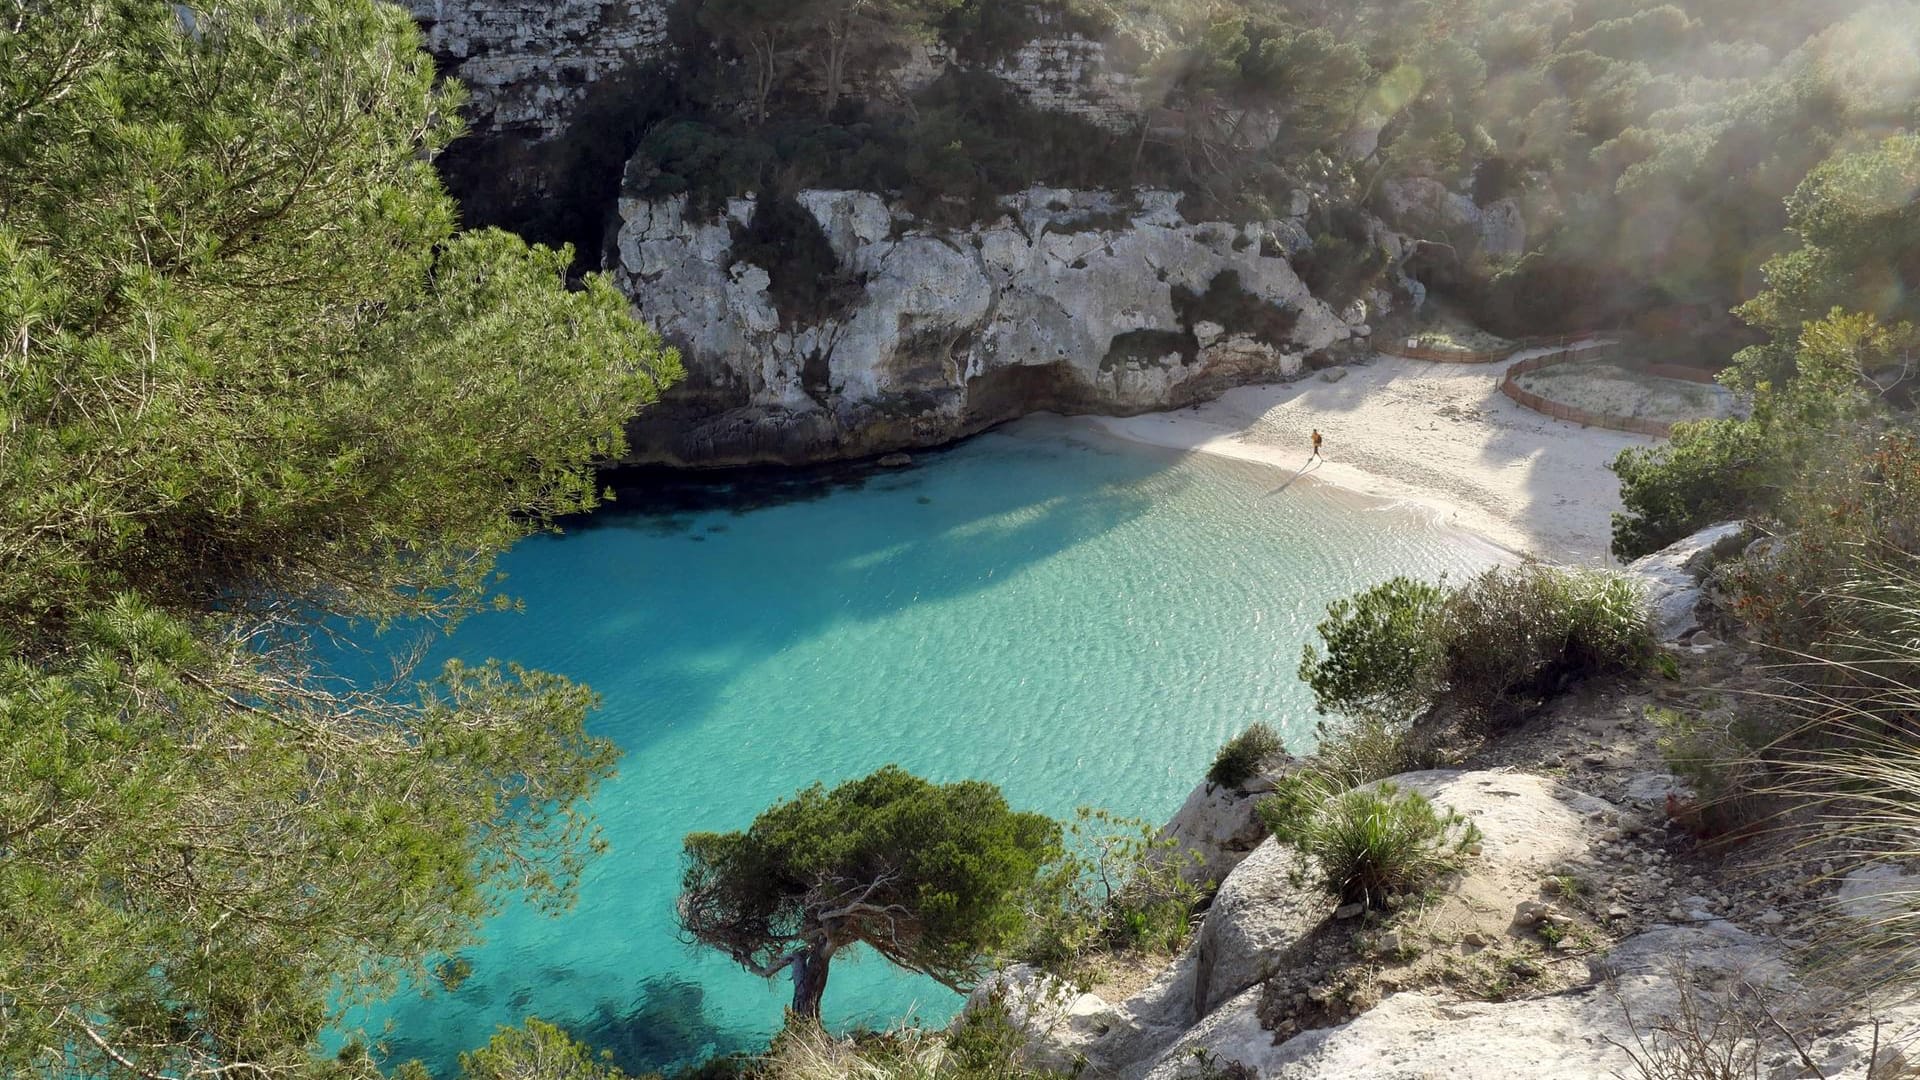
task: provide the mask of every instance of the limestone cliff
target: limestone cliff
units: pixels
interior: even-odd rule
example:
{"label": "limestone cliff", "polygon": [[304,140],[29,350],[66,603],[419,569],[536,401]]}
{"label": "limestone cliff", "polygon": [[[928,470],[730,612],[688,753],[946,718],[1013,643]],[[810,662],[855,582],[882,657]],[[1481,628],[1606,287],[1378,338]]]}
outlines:
{"label": "limestone cliff", "polygon": [[686,199],[621,200],[614,272],[642,315],[684,351],[688,382],[632,432],[636,460],[677,464],[793,463],[862,455],[946,441],[1036,410],[1128,413],[1180,406],[1241,382],[1295,378],[1311,360],[1357,345],[1393,299],[1380,289],[1338,313],[1308,291],[1288,259],[1311,243],[1298,217],[1243,224],[1187,222],[1171,192],[1113,193],[1034,189],[1006,199],[1000,218],[961,229],[936,228],[872,192],[804,191],[796,197],[823,229],[851,300],[829,312],[782,312],[770,293],[771,269],[740,259],[735,240],[754,214],[752,198],[738,198],[712,219],[688,221]]}
{"label": "limestone cliff", "polygon": [[598,79],[663,59],[669,50],[667,27],[669,0],[408,0],[408,6],[423,29],[428,47],[444,71],[458,78],[468,89],[467,119],[479,132],[512,131],[540,139],[558,133],[571,109]]}

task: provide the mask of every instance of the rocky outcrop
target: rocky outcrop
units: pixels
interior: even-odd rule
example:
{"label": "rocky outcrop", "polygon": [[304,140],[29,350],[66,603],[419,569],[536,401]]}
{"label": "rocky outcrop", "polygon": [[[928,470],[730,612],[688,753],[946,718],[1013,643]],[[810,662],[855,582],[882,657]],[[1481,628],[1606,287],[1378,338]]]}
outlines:
{"label": "rocky outcrop", "polygon": [[[1431,984],[1390,992],[1336,1022],[1275,1030],[1273,1001],[1315,958],[1306,945],[1315,939],[1348,957],[1382,932],[1333,920],[1330,901],[1306,888],[1296,855],[1269,839],[1228,876],[1193,945],[1143,991],[1117,1003],[1022,968],[1003,972],[984,983],[970,1006],[997,1000],[1026,1032],[1030,1059],[1092,1078],[1174,1080],[1220,1075],[1276,1080],[1421,1080],[1442,1075],[1500,1080],[1603,1080],[1640,1073],[1627,1048],[1658,1044],[1652,1025],[1696,1018],[1723,1054],[1742,1038],[1768,1078],[1820,1076],[1866,1080],[1872,1062],[1878,1075],[1900,1075],[1900,1048],[1920,1027],[1920,1008],[1883,1010],[1883,1028],[1829,1022],[1833,999],[1799,982],[1779,943],[1703,913],[1684,923],[1650,925],[1581,961],[1582,948],[1555,948],[1553,966],[1579,965],[1532,996],[1496,1001],[1472,999]],[[1541,777],[1501,771],[1433,771],[1392,778],[1473,820],[1482,833],[1480,854],[1437,902],[1391,923],[1390,937],[1417,933],[1437,955],[1469,963],[1481,949],[1506,965],[1524,954],[1501,950],[1554,919],[1566,934],[1567,917],[1535,899],[1542,881],[1604,846],[1622,819],[1614,806]],[[1884,888],[1907,884],[1890,874],[1843,888],[1838,909],[1871,905]],[[1827,1031],[1789,1045],[1775,1019],[1801,1032]]]}
{"label": "rocky outcrop", "polygon": [[[1438,990],[1397,993],[1350,1022],[1303,1033],[1279,1043],[1261,1026],[1258,990],[1239,995],[1165,1051],[1147,1074],[1148,1080],[1179,1080],[1198,1052],[1223,1065],[1236,1062],[1263,1078],[1295,1080],[1364,1076],[1372,1080],[1423,1080],[1438,1076],[1472,1077],[1476,1080],[1608,1080],[1635,1072],[1621,1045],[1635,1045],[1622,998],[1641,1016],[1657,1016],[1672,1008],[1675,980],[1665,968],[1636,967],[1621,975],[1604,975],[1571,992],[1502,1003],[1459,1001]],[[1778,963],[1759,943],[1724,923],[1714,927],[1656,931],[1616,949],[1639,957],[1650,950],[1699,957],[1698,973],[1716,978],[1736,978]],[[1728,948],[1722,932],[1745,939]]]}
{"label": "rocky outcrop", "polygon": [[1237,785],[1223,785],[1206,782],[1197,786],[1159,834],[1159,839],[1169,845],[1184,879],[1197,885],[1219,887],[1240,862],[1254,852],[1268,833],[1257,811],[1258,804],[1276,789],[1273,776],[1262,774]]}
{"label": "rocky outcrop", "polygon": [[[445,73],[459,79],[471,92],[465,115],[480,133],[509,132],[537,141],[561,132],[570,112],[598,81],[676,60],[668,29],[672,0],[407,0],[407,5],[426,35],[426,45]],[[1034,108],[1075,115],[1112,131],[1131,130],[1145,109],[1140,89],[1145,77],[1109,62],[1107,43],[1057,31],[1034,38],[982,67]],[[958,63],[948,50],[936,43],[911,46],[899,68],[854,79],[854,94],[882,101],[922,87]]]}
{"label": "rocky outcrop", "polygon": [[1746,525],[1741,522],[1723,522],[1703,529],[1663,549],[1633,561],[1625,567],[1625,573],[1640,581],[1659,639],[1670,642],[1682,640],[1703,626],[1699,611],[1703,593],[1703,578],[1716,562],[1740,551],[1746,536]]}
{"label": "rocky outcrop", "polygon": [[689,221],[685,199],[621,200],[615,273],[641,314],[682,350],[689,380],[631,432],[637,460],[673,464],[800,463],[941,443],[1031,411],[1130,413],[1180,406],[1239,383],[1295,378],[1310,358],[1364,338],[1364,319],[1391,304],[1382,292],[1341,317],[1311,295],[1286,258],[1304,233],[1294,219],[1243,224],[1187,222],[1178,212],[1178,194],[1150,191],[1124,194],[1034,189],[1004,200],[1002,217],[961,229],[938,229],[871,192],[806,190],[796,198],[822,228],[836,264],[838,306],[810,311],[781,310],[768,269],[737,257],[734,236],[753,218],[754,199],[733,199],[723,214]]}
{"label": "rocky outcrop", "polygon": [[1482,207],[1467,195],[1450,190],[1437,179],[1418,177],[1385,182],[1382,186],[1387,221],[1400,230],[1431,240],[1448,242],[1495,258],[1515,258],[1527,250],[1528,224],[1518,200],[1507,196]]}
{"label": "rocky outcrop", "polygon": [[[976,995],[1000,999],[1025,1026],[1036,1058],[1048,1061],[1085,1061],[1090,1076],[1132,1078],[1178,1070],[1198,1047],[1233,1061],[1244,1045],[1274,1046],[1277,1037],[1263,1027],[1258,1008],[1261,983],[1310,962],[1303,947],[1337,915],[1332,901],[1314,885],[1298,853],[1270,839],[1263,842],[1226,877],[1189,949],[1144,992],[1117,1004],[1083,994],[1023,967],[999,976]],[[1503,935],[1555,866],[1591,848],[1613,808],[1607,804],[1543,778],[1506,772],[1428,771],[1393,778],[1398,787],[1419,792],[1467,817],[1480,829],[1481,852],[1469,873],[1451,885],[1441,903],[1421,915],[1421,924],[1437,934]]]}
{"label": "rocky outcrop", "polygon": [[1198,1020],[1223,1003],[1274,974],[1287,950],[1333,913],[1333,904],[1309,882],[1307,862],[1292,848],[1267,839],[1227,877],[1196,936],[1193,950],[1195,963],[1191,1019]]}
{"label": "rocky outcrop", "polygon": [[671,0],[408,0],[408,6],[425,33],[427,46],[443,70],[467,86],[471,98],[463,112],[481,134],[508,131],[538,139],[559,133],[570,110],[599,79],[664,59],[669,50],[667,23]]}

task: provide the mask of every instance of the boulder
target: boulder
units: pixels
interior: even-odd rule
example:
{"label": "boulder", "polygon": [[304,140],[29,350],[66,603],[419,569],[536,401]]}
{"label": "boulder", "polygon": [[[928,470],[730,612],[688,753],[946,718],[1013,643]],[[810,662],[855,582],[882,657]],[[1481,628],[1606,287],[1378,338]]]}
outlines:
{"label": "boulder", "polygon": [[1745,543],[1746,527],[1743,522],[1733,521],[1709,526],[1663,549],[1635,560],[1624,568],[1624,572],[1640,582],[1659,637],[1664,641],[1678,641],[1702,627],[1698,609],[1702,594],[1702,579],[1715,562],[1738,552]]}
{"label": "boulder", "polygon": [[1877,864],[1853,870],[1844,876],[1834,897],[1834,905],[1844,916],[1872,923],[1882,923],[1920,908],[1920,874],[1906,872],[1899,865]]}
{"label": "boulder", "polygon": [[1092,1078],[1116,1078],[1137,1074],[1159,1058],[1163,1050],[1193,1026],[1190,1004],[1194,962],[1191,949],[1157,976],[1148,987],[1116,1005],[1023,965],[1014,965],[983,980],[970,996],[966,1008],[973,1009],[997,999],[1024,1036],[1021,1058],[1029,1063]]}
{"label": "boulder", "polygon": [[1334,911],[1333,901],[1310,880],[1308,862],[1292,848],[1267,838],[1227,876],[1204,919],[1193,946],[1195,966],[1190,1020],[1202,1018],[1217,1006],[1274,974],[1286,953]]}
{"label": "boulder", "polygon": [[[1469,819],[1482,833],[1480,852],[1464,875],[1449,886],[1448,896],[1423,920],[1428,929],[1440,933],[1503,933],[1521,904],[1536,899],[1540,883],[1558,864],[1585,853],[1596,841],[1601,820],[1616,813],[1610,804],[1535,775],[1492,771],[1435,770],[1405,774],[1391,779],[1399,788],[1420,793]],[[1312,882],[1310,865],[1292,849],[1269,838],[1228,874],[1196,937],[1193,1015],[1197,1019],[1283,968],[1296,945],[1325,920],[1338,914],[1331,898]]]}
{"label": "boulder", "polygon": [[1268,833],[1257,812],[1258,803],[1275,789],[1271,775],[1260,775],[1234,787],[1204,782],[1196,787],[1158,835],[1160,840],[1171,843],[1170,856],[1178,862],[1183,878],[1196,885],[1220,886],[1241,861],[1257,848]]}

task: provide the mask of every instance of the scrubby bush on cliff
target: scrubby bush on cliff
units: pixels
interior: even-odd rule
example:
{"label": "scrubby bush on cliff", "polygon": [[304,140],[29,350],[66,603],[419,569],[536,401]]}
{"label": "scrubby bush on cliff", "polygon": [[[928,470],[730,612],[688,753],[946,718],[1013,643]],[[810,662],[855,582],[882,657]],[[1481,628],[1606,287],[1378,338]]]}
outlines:
{"label": "scrubby bush on cliff", "polygon": [[1056,976],[1083,983],[1092,982],[1103,956],[1120,950],[1171,953],[1186,943],[1195,911],[1212,885],[1189,882],[1188,874],[1199,858],[1173,840],[1160,838],[1158,828],[1143,821],[1116,817],[1105,811],[1081,807],[1068,827],[1062,857],[1042,873],[1029,900],[1027,929],[1015,956]]}
{"label": "scrubby bush on cliff", "polygon": [[1920,342],[1920,333],[1908,324],[1886,325],[1871,315],[1835,311],[1796,330],[1784,361],[1793,368],[1782,383],[1772,382],[1763,369],[1782,361],[1773,349],[1749,349],[1723,379],[1750,385],[1750,416],[1678,425],[1668,444],[1623,450],[1611,466],[1620,478],[1624,511],[1613,516],[1613,552],[1625,560],[1656,551],[1715,521],[1744,518],[1767,521],[1795,513],[1787,503],[1805,488],[1808,475],[1827,476],[1861,451],[1864,436],[1884,420],[1880,382],[1896,385]]}
{"label": "scrubby bush on cliff", "polygon": [[1276,779],[1274,792],[1255,807],[1270,832],[1276,835],[1290,834],[1335,797],[1360,786],[1413,770],[1439,767],[1443,762],[1423,733],[1406,724],[1387,721],[1371,714],[1324,718],[1317,726],[1318,739],[1314,752]]}
{"label": "scrubby bush on cliff", "polygon": [[392,684],[354,682],[331,668],[330,628],[417,620],[434,627],[495,605],[493,560],[514,541],[597,502],[593,463],[623,452],[623,426],[675,374],[675,362],[602,278],[567,288],[568,257],[499,232],[462,232],[430,161],[455,133],[456,96],[440,88],[406,11],[369,0],[236,0],[220,3],[66,0],[15,6],[0,31],[0,436],[0,1015],[0,1074],[89,1077],[370,1075],[365,1056],[322,1057],[319,1041],[341,1007],[470,944],[479,921],[514,897],[563,908],[596,835],[580,806],[612,768],[616,749],[583,726],[594,695],[558,677],[491,662],[420,674],[402,663]]}
{"label": "scrubby bush on cliff", "polygon": [[1651,658],[1654,642],[1644,603],[1633,581],[1607,572],[1553,568],[1532,562],[1494,569],[1475,577],[1449,599],[1445,624],[1444,687],[1438,699],[1475,719],[1488,720],[1558,691],[1575,679],[1640,670]]}
{"label": "scrubby bush on cliff", "polygon": [[[1742,350],[1721,378],[1751,399],[1751,417],[1681,425],[1668,445],[1625,450],[1616,461],[1625,512],[1615,515],[1613,549],[1623,559],[1652,552],[1718,519],[1775,517],[1804,473],[1824,471],[1891,407],[1904,410],[1913,403],[1909,381],[1920,338],[1913,320],[1920,317],[1920,272],[1910,255],[1920,241],[1920,138],[1902,136],[1862,150],[1835,155],[1810,173],[1787,201],[1789,224],[1798,246],[1765,262],[1766,287],[1735,312],[1771,340]],[[1808,594],[1791,589],[1775,595],[1787,599]]]}
{"label": "scrubby bush on cliff", "polygon": [[1428,707],[1445,649],[1444,622],[1448,592],[1441,586],[1399,576],[1346,599],[1335,600],[1316,629],[1325,652],[1310,643],[1304,647],[1298,675],[1314,693],[1317,710],[1405,723]]}
{"label": "scrubby bush on cliff", "polygon": [[1642,601],[1630,581],[1610,574],[1526,564],[1487,570],[1454,591],[1401,577],[1329,606],[1329,617],[1318,628],[1323,647],[1305,646],[1300,670],[1321,708],[1399,731],[1436,705],[1448,705],[1477,720],[1552,692],[1571,679],[1639,669],[1651,655],[1652,637]]}
{"label": "scrubby bush on cliff", "polygon": [[686,940],[720,950],[749,971],[768,977],[793,969],[795,1014],[817,1018],[832,959],[841,949],[863,942],[890,962],[964,990],[982,973],[987,953],[1011,943],[1025,928],[1023,907],[1041,871],[1061,855],[1061,825],[1043,815],[1011,811],[996,786],[974,780],[938,785],[891,766],[828,790],[817,784],[761,813],[745,831],[688,834],[678,916]]}
{"label": "scrubby bush on cliff", "polygon": [[1278,733],[1264,722],[1256,722],[1221,746],[1206,775],[1208,783],[1225,787],[1235,787],[1258,775],[1263,765],[1284,753],[1286,748]]}
{"label": "scrubby bush on cliff", "polygon": [[1277,840],[1295,847],[1312,861],[1322,885],[1344,904],[1359,903],[1382,910],[1392,897],[1416,895],[1445,874],[1460,869],[1479,841],[1479,831],[1458,813],[1437,807],[1424,796],[1383,781],[1378,786],[1339,793],[1316,805],[1282,806],[1265,815]]}

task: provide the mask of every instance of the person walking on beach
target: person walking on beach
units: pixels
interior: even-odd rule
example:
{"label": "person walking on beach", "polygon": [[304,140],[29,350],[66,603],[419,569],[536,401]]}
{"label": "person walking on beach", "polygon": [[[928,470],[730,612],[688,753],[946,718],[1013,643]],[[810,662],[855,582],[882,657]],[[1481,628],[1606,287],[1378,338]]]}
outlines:
{"label": "person walking on beach", "polygon": [[1311,433],[1312,452],[1310,457],[1321,457],[1322,435],[1316,428]]}

